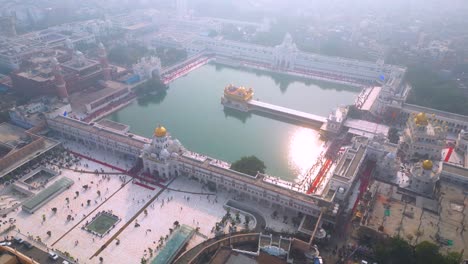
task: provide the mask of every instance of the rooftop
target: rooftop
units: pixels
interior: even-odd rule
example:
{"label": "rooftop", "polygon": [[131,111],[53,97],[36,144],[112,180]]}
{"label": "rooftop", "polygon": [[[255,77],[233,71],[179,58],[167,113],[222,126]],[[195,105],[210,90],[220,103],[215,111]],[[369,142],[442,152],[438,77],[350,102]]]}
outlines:
{"label": "rooftop", "polygon": [[113,129],[117,131],[126,132],[129,130],[129,126],[124,124],[109,120],[110,119],[103,119],[99,121],[98,120],[97,124],[100,125]]}
{"label": "rooftop", "polygon": [[72,127],[88,132],[95,135],[98,135],[104,138],[108,138],[117,142],[131,146],[135,148],[143,149],[144,144],[150,143],[150,139],[142,139],[138,138],[130,137],[125,133],[120,133],[105,129],[104,127],[100,128],[84,122],[77,120],[61,116],[58,116],[52,120],[66,125]]}
{"label": "rooftop", "polygon": [[[9,161],[5,167],[0,169],[0,177],[2,177],[21,166],[53,148],[61,143],[51,139],[38,136],[35,136],[36,138],[31,137],[32,134],[28,134],[25,130],[19,127],[12,125],[8,123],[2,123],[0,126],[0,144],[7,147],[12,149],[8,154],[11,155],[16,151],[21,151],[25,148],[30,146],[33,141],[41,140],[43,142],[40,144],[34,145],[34,147],[28,149],[18,157]],[[3,158],[7,158],[4,154]],[[4,161],[1,158],[0,161]]]}
{"label": "rooftop", "polygon": [[[441,246],[441,251],[445,253],[452,251],[460,252],[467,247],[468,233],[462,231],[463,227],[468,225],[467,211],[462,211],[465,197],[464,191],[462,187],[444,183],[440,185],[440,196],[437,200],[433,200],[435,205],[439,204],[438,209],[427,210],[425,204],[418,202],[419,198],[415,201],[403,202],[404,195],[398,191],[398,187],[380,182],[376,182],[378,185],[375,202],[370,214],[367,226],[376,230],[380,227],[383,227],[383,232],[391,236],[399,236],[415,244],[426,240],[437,244]],[[464,257],[468,257],[468,253],[466,251]]]}

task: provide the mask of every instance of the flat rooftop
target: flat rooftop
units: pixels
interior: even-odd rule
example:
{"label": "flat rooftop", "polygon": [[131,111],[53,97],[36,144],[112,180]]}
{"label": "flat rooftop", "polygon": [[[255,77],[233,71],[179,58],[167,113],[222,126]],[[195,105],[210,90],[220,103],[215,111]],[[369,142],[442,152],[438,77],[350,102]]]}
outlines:
{"label": "flat rooftop", "polygon": [[129,127],[129,126],[124,124],[109,120],[110,119],[103,119],[99,121],[98,120],[97,124],[103,126],[119,131],[124,131],[124,132],[128,131]]}
{"label": "flat rooftop", "polygon": [[344,122],[344,126],[348,127],[351,134],[362,135],[368,137],[373,137],[373,135],[380,134],[387,136],[389,128],[388,126],[371,122],[363,120],[349,118]]}
{"label": "flat rooftop", "polygon": [[74,93],[70,96],[71,105],[73,110],[82,113],[86,112],[86,105],[113,94],[114,93],[126,89],[125,85],[120,83],[111,81],[105,82],[106,86],[101,88],[93,87],[89,88],[85,90]]}
{"label": "flat rooftop", "polygon": [[443,171],[445,171],[451,174],[453,174],[468,178],[468,168],[460,167],[462,166],[453,165],[448,163],[444,163],[443,166]]}
{"label": "flat rooftop", "polygon": [[[25,129],[12,125],[8,123],[2,123],[0,126],[0,144],[11,147],[13,152],[15,147],[19,150],[33,141],[27,134]],[[25,153],[18,159],[13,163],[5,168],[0,168],[0,178],[6,175],[17,168],[34,159],[58,145],[61,143],[48,138],[44,138],[44,144],[40,148],[36,150],[31,153]],[[29,141],[25,140],[29,137]]]}
{"label": "flat rooftop", "polygon": [[25,133],[25,129],[12,125],[8,123],[1,123],[0,126],[0,143],[7,145],[13,148],[17,146],[19,140],[27,138],[29,136]]}
{"label": "flat rooftop", "polygon": [[[399,236],[407,240],[413,245],[426,240],[437,244],[441,247],[441,251],[445,253],[452,251],[460,252],[468,247],[468,232],[462,232],[464,226],[468,226],[468,211],[464,208],[467,201],[467,198],[462,187],[441,182],[438,213],[432,212],[423,205],[418,204],[418,199],[414,202],[406,203],[403,201],[404,195],[399,192],[397,187],[381,182],[376,182],[378,185],[378,190],[376,194],[376,200],[369,217],[368,226],[376,230],[381,226],[383,227],[383,232],[391,236]],[[464,258],[468,258],[468,252],[465,251]],[[433,200],[437,206],[437,200]]]}
{"label": "flat rooftop", "polygon": [[91,67],[99,64],[99,63],[93,60],[87,59],[86,58],[82,60],[81,61],[75,58],[73,59],[68,61],[61,64],[62,67],[71,69],[76,71],[80,71]]}
{"label": "flat rooftop", "polygon": [[146,139],[140,138],[130,137],[126,134],[99,128],[90,124],[77,120],[61,116],[57,116],[54,120],[55,121],[71,127],[75,128],[97,135],[99,135],[105,138],[108,138],[114,141],[137,148],[142,149],[145,144],[150,143],[150,140],[145,138]]}

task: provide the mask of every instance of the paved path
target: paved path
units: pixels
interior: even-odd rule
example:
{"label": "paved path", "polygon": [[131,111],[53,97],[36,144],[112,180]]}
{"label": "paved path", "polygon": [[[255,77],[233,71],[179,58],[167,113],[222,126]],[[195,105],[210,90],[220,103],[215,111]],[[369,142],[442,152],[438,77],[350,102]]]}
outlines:
{"label": "paved path", "polygon": [[127,222],[103,245],[102,245],[100,249],[95,252],[89,259],[93,259],[92,258],[97,256],[114,240],[137,218],[140,214],[158,198],[176,178],[175,176],[169,183],[165,186],[154,196]]}
{"label": "paved path", "polygon": [[79,221],[73,226],[64,234],[55,241],[51,246],[53,246],[57,243],[62,239],[87,218],[103,205],[108,201],[117,193],[129,183],[132,181],[131,179],[125,183],[103,202],[100,204],[94,209]]}

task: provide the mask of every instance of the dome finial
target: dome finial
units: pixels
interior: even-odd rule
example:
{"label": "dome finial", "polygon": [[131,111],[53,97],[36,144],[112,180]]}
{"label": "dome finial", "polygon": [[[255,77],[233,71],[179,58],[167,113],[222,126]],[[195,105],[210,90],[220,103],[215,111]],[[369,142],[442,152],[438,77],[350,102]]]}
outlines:
{"label": "dome finial", "polygon": [[417,125],[421,125],[424,126],[428,125],[428,119],[425,113],[422,112],[418,114],[415,117],[415,122]]}
{"label": "dome finial", "polygon": [[433,166],[433,164],[431,160],[424,160],[422,163],[422,165],[423,169],[428,170],[432,170]]}
{"label": "dome finial", "polygon": [[166,128],[158,124],[159,125],[155,128],[154,132],[154,136],[159,137],[165,137],[167,132]]}

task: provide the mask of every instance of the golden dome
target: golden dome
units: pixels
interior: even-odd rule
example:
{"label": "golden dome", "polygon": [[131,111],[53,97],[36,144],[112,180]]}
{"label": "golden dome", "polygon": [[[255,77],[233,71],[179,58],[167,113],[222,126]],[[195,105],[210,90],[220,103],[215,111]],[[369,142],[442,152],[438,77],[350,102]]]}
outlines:
{"label": "golden dome", "polygon": [[433,164],[431,160],[424,160],[422,163],[422,165],[423,169],[428,170],[432,170],[433,166]]}
{"label": "golden dome", "polygon": [[164,127],[159,125],[156,129],[155,127],[154,134],[157,137],[162,137],[166,136],[167,131],[165,127],[164,129]]}
{"label": "golden dome", "polygon": [[422,112],[420,113],[415,116],[415,122],[417,125],[421,125],[426,126],[428,124],[428,120],[425,113]]}

